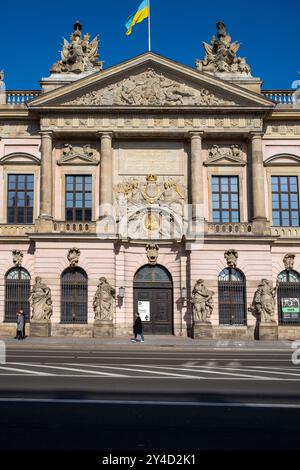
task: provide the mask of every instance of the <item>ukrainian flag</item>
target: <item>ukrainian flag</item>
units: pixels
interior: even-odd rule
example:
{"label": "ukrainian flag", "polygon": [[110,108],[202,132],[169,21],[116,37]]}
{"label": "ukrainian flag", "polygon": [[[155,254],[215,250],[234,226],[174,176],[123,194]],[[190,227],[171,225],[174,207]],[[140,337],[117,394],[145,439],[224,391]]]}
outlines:
{"label": "ukrainian flag", "polygon": [[142,22],[145,19],[149,17],[149,13],[148,0],[143,0],[139,7],[137,11],[128,17],[125,24],[127,29],[126,35],[129,36],[132,32],[133,27],[137,24]]}

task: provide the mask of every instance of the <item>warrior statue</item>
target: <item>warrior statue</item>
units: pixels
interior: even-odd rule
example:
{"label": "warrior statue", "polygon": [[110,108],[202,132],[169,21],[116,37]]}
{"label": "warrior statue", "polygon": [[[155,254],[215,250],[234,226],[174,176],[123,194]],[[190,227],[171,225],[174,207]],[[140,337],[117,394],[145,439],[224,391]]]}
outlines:
{"label": "warrior statue", "polygon": [[204,42],[203,44],[206,54],[204,60],[196,60],[196,67],[198,70],[213,73],[227,73],[236,73],[250,76],[251,74],[250,68],[245,59],[237,56],[240,45],[237,41],[232,42],[231,38],[227,33],[225,24],[222,21],[217,24],[217,39],[214,35],[210,44]]}
{"label": "warrior statue", "polygon": [[65,38],[64,41],[63,48],[61,54],[61,60],[54,64],[50,72],[53,73],[72,73],[79,74],[85,72],[95,72],[102,69],[103,63],[97,61],[99,57],[98,53],[99,41],[97,36],[90,43],[90,37],[87,33],[82,38],[82,24],[77,20],[74,26],[74,31],[70,37],[70,43]]}
{"label": "warrior statue", "polygon": [[95,320],[108,321],[113,321],[113,311],[112,313],[113,299],[114,301],[116,291],[109,283],[105,277],[100,277],[98,287],[94,297],[93,306],[95,316]]}
{"label": "warrior statue", "polygon": [[194,321],[198,321],[208,323],[212,313],[213,309],[213,298],[214,292],[207,289],[204,284],[204,280],[200,279],[196,282],[192,294],[192,298],[191,302],[193,306]]}
{"label": "warrior statue", "polygon": [[51,290],[42,281],[42,277],[35,277],[35,283],[31,291],[30,295],[29,300],[32,310],[32,319],[34,320],[43,321],[50,320],[52,313],[52,307]]}
{"label": "warrior statue", "polygon": [[271,282],[266,279],[262,279],[254,295],[253,301],[250,310],[257,319],[264,323],[274,323],[275,321],[274,319],[275,301],[277,286],[274,289]]}

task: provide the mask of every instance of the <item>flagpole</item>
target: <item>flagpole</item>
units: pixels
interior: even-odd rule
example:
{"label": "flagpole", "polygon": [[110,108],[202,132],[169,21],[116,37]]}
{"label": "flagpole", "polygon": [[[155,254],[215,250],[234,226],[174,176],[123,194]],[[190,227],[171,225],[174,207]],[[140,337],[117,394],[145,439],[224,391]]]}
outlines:
{"label": "flagpole", "polygon": [[151,52],[151,13],[150,0],[147,0],[148,4],[148,51]]}

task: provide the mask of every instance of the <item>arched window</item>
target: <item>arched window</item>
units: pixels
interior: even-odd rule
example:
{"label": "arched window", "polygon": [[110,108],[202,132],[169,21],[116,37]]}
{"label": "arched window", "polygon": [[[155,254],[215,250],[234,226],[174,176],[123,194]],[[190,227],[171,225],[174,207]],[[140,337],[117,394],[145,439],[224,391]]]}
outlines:
{"label": "arched window", "polygon": [[278,316],[280,324],[300,324],[300,274],[293,270],[285,270],[278,275],[278,288],[277,292],[278,310]]}
{"label": "arched window", "polygon": [[219,320],[221,325],[247,325],[246,302],[246,283],[244,274],[240,270],[232,268],[226,268],[220,273],[218,282],[219,304]]}
{"label": "arched window", "polygon": [[88,277],[85,271],[78,267],[70,267],[63,272],[61,276],[61,323],[88,323]]}
{"label": "arched window", "polygon": [[13,268],[6,273],[5,280],[5,322],[16,322],[16,312],[21,309],[24,311],[27,321],[30,317],[30,306],[28,301],[30,294],[30,275],[26,269],[20,267],[18,268]]}

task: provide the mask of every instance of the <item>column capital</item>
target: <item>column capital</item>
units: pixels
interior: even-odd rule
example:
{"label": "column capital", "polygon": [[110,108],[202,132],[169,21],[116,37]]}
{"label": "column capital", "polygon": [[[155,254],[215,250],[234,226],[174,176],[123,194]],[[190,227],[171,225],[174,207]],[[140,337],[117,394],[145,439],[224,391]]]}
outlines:
{"label": "column capital", "polygon": [[250,132],[249,135],[250,139],[253,140],[258,139],[262,139],[264,135],[264,132],[260,131],[252,131],[254,132]]}
{"label": "column capital", "polygon": [[52,138],[53,134],[53,131],[39,131],[39,135],[41,135],[41,137],[47,137]]}
{"label": "column capital", "polygon": [[110,138],[112,139],[114,135],[113,131],[98,131],[98,136],[99,134],[100,138]]}
{"label": "column capital", "polygon": [[202,139],[204,134],[204,131],[191,131],[190,130],[189,135],[192,141],[193,138],[194,139]]}

